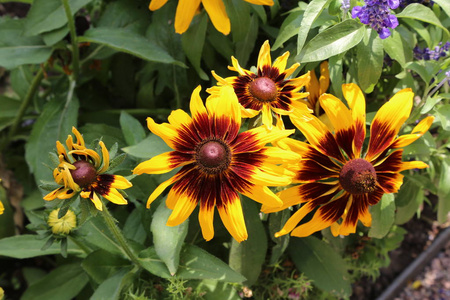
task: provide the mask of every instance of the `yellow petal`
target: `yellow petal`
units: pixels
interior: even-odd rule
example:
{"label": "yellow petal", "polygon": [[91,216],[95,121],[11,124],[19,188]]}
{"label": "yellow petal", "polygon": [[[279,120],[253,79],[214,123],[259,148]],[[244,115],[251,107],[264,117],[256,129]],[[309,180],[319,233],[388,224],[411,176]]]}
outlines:
{"label": "yellow petal", "polygon": [[267,39],[262,46],[259,53],[257,66],[259,70],[262,70],[264,66],[272,66],[270,51],[270,47],[269,42]]}
{"label": "yellow petal", "polygon": [[[286,68],[287,61],[289,57],[290,54],[289,51],[286,51],[283,55],[277,58],[274,62],[272,67],[278,69],[280,74],[284,72]],[[298,62],[297,65],[299,65]]]}
{"label": "yellow petal", "polygon": [[161,174],[166,173],[182,165],[187,164],[191,162],[187,162],[184,164],[175,164],[172,162],[173,156],[176,152],[168,152],[160,154],[150,159],[140,163],[132,172],[135,174],[139,175],[144,173],[149,174]]}
{"label": "yellow petal", "polygon": [[199,219],[199,223],[202,231],[203,238],[207,241],[211,240],[214,236],[213,217],[214,219],[214,207],[210,207],[208,208],[204,206],[200,205],[200,209],[198,219]]}
{"label": "yellow petal", "polygon": [[341,131],[341,130],[350,128],[353,124],[352,112],[348,109],[342,101],[336,97],[330,94],[323,94],[319,99],[321,105],[328,117],[336,131],[337,132]]}
{"label": "yellow petal", "polygon": [[247,2],[258,5],[265,5],[272,6],[274,4],[273,0],[244,0]]}
{"label": "yellow petal", "polygon": [[111,185],[112,188],[122,189],[126,189],[132,187],[132,185],[125,177],[118,175],[113,175],[114,179],[113,183]]}
{"label": "yellow petal", "polygon": [[167,145],[173,149],[175,148],[173,141],[178,135],[178,134],[175,127],[167,123],[159,124],[155,123],[153,119],[149,116],[147,119],[147,125],[150,131],[162,138]]}
{"label": "yellow petal", "polygon": [[147,201],[146,207],[149,208],[150,208],[150,204],[164,191],[167,187],[177,181],[179,179],[176,174],[175,176],[174,176],[160,184],[152,193],[149,197]]}
{"label": "yellow petal", "polygon": [[231,58],[232,60],[232,66],[229,66],[228,69],[238,72],[241,75],[245,75],[253,73],[243,68],[239,65],[238,60],[232,56]]}
{"label": "yellow petal", "polygon": [[358,120],[365,124],[366,109],[366,105],[365,98],[361,90],[356,84],[351,83],[349,84],[343,84],[342,87],[343,94],[352,112],[352,117],[354,121]]}
{"label": "yellow petal", "polygon": [[149,9],[152,11],[153,11],[157,10],[167,3],[168,0],[151,0],[151,1],[149,5]]}
{"label": "yellow petal", "polygon": [[225,35],[229,34],[231,26],[230,21],[227,15],[225,6],[222,0],[202,0],[202,3],[210,18],[214,26],[217,30]]}
{"label": "yellow petal", "polygon": [[186,220],[191,214],[197,205],[197,201],[194,199],[185,194],[181,194],[180,197],[175,205],[175,206],[166,224],[168,226],[176,226],[180,224]]}
{"label": "yellow petal", "polygon": [[180,109],[178,109],[172,111],[168,118],[169,123],[175,128],[183,128],[183,126],[188,126],[192,121],[191,117],[184,111]]}
{"label": "yellow petal", "polygon": [[397,138],[392,146],[392,148],[399,148],[404,147],[412,143],[422,136],[429,129],[432,124],[434,120],[434,116],[429,116],[424,119],[415,126],[411,133],[412,134],[403,135]]}
{"label": "yellow petal", "polygon": [[321,74],[319,80],[320,84],[320,94],[325,93],[328,89],[330,83],[329,74],[329,68],[328,61],[325,61],[320,64],[320,70]]}
{"label": "yellow petal", "polygon": [[3,214],[4,210],[4,206],[2,202],[0,200],[0,215]]}
{"label": "yellow petal", "polygon": [[299,186],[294,186],[289,188],[288,188],[278,193],[277,195],[282,201],[282,205],[278,207],[271,207],[264,205],[262,206],[261,211],[265,213],[270,213],[280,211],[301,203],[304,202],[304,201],[299,192]]}
{"label": "yellow petal", "polygon": [[264,164],[257,168],[255,170],[249,179],[252,183],[256,185],[267,186],[284,186],[290,184],[295,173],[288,170],[283,167],[268,163],[264,163]]}
{"label": "yellow petal", "polygon": [[399,172],[404,171],[402,170],[416,169],[420,169],[427,168],[428,166],[427,164],[421,161],[410,161],[406,162],[402,162],[401,165]]}
{"label": "yellow petal", "polygon": [[261,127],[254,128],[247,131],[247,132],[252,134],[253,135],[255,140],[258,141],[259,147],[264,147],[267,143],[271,143],[276,141],[287,137],[295,132],[295,130],[281,130],[275,127],[270,130],[270,131],[264,126],[259,126]]}
{"label": "yellow petal", "polygon": [[[103,205],[102,201],[100,199],[95,192],[92,193],[93,197],[93,198],[88,197],[90,196],[84,197],[82,192],[81,194],[83,198],[90,198],[97,210],[102,211]],[[89,191],[88,193],[87,191],[88,195],[90,195]]]}
{"label": "yellow petal", "polygon": [[263,104],[262,109],[262,123],[266,126],[268,130],[272,130],[273,126],[273,122],[272,113],[270,105],[266,104]]}
{"label": "yellow petal", "polygon": [[237,242],[241,242],[247,239],[248,235],[245,223],[241,203],[238,195],[235,199],[231,199],[227,202],[226,206],[218,207],[219,214],[223,223],[229,232]]}
{"label": "yellow petal", "polygon": [[178,5],[176,10],[175,21],[175,32],[181,34],[185,32],[188,28],[194,16],[200,5],[201,0],[179,0]]}
{"label": "yellow petal", "polygon": [[268,207],[280,207],[283,203],[280,198],[271,191],[268,187],[264,186],[252,185],[254,186],[249,187],[244,191],[243,192],[244,195],[252,199],[257,202],[261,203]]}
{"label": "yellow petal", "polygon": [[190,105],[190,109],[192,117],[192,118],[196,118],[198,115],[207,114],[207,112],[200,95],[201,86],[197,86],[194,90],[191,95]]}
{"label": "yellow petal", "polygon": [[313,210],[313,206],[309,203],[300,208],[300,209],[291,216],[281,230],[276,233],[275,232],[275,237],[279,237],[283,235],[285,235],[291,232],[297,225],[307,214]]}
{"label": "yellow petal", "polygon": [[103,197],[116,204],[120,205],[124,205],[128,203],[126,199],[114,188],[110,188],[110,189],[107,193],[103,195]]}
{"label": "yellow petal", "polygon": [[283,163],[294,163],[298,162],[301,158],[301,155],[298,154],[292,151],[284,150],[280,148],[276,147],[267,147],[265,148],[264,149],[264,154],[268,157],[264,160],[267,162],[276,164]]}
{"label": "yellow petal", "polygon": [[100,141],[99,144],[101,147],[102,154],[102,158],[103,166],[96,172],[99,174],[101,174],[107,171],[109,167],[109,162],[110,156],[109,158],[109,153],[103,141]]}

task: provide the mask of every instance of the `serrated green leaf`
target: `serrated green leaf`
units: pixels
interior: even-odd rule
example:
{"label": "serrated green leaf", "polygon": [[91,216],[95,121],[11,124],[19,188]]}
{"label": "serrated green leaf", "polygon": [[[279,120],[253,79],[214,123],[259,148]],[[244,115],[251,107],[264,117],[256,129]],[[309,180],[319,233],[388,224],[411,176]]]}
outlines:
{"label": "serrated green leaf", "polygon": [[179,225],[171,227],[166,225],[168,219],[172,212],[172,210],[166,207],[165,200],[160,202],[160,203],[155,212],[151,225],[151,230],[153,237],[154,246],[157,254],[166,265],[172,275],[176,274],[179,264],[181,249],[188,230],[188,219]]}
{"label": "serrated green leaf", "polygon": [[83,36],[79,37],[79,42],[89,42],[104,45],[119,51],[124,52],[149,61],[180,65],[178,66],[186,67],[183,63],[177,61],[162,48],[155,43],[154,43],[143,36],[129,30],[121,28],[92,28],[85,32]]}
{"label": "serrated green leaf", "polygon": [[337,254],[328,244],[314,237],[310,236],[305,238],[291,238],[290,244],[288,250],[291,257],[298,270],[306,275],[309,279],[313,280],[315,285],[319,288],[325,291],[330,292],[343,298],[348,298],[352,292],[346,265],[342,257]]}
{"label": "serrated green leaf", "polygon": [[[27,36],[31,36],[50,31],[61,27],[67,24],[67,17],[61,0],[34,0],[25,20],[24,34]],[[70,8],[73,15],[80,9],[93,0],[70,0],[69,3]]]}
{"label": "serrated green leaf", "polygon": [[312,0],[308,5],[304,13],[303,18],[301,22],[300,29],[298,33],[297,44],[297,54],[301,54],[304,45],[306,41],[306,39],[314,21],[315,21],[322,12],[326,6],[331,0]]}
{"label": "serrated green leaf", "polygon": [[150,135],[139,143],[133,146],[122,148],[122,151],[132,156],[139,158],[143,158],[148,159],[162,153],[167,152],[172,150],[161,138],[154,134],[150,134]]}
{"label": "serrated green leaf", "polygon": [[323,31],[317,35],[311,40],[308,43],[303,49],[300,54],[296,56],[295,60],[301,63],[317,61],[321,61],[346,51],[357,45],[363,38],[366,30],[364,26],[356,20],[348,19],[328,29]]}
{"label": "serrated green leaf", "polygon": [[369,210],[372,216],[372,224],[368,234],[369,237],[374,238],[382,238],[388,233],[394,222],[395,216],[395,203],[393,194],[384,194],[381,199],[376,205],[370,206]]}
{"label": "serrated green leaf", "polygon": [[356,48],[357,58],[357,67],[358,77],[357,77],[360,88],[366,93],[372,92],[380,77],[381,76],[384,58],[384,54],[382,40],[378,36],[377,32],[368,28],[365,36],[361,43],[358,44]]}
{"label": "serrated green leaf", "polygon": [[[60,254],[60,248],[59,244],[54,244],[43,252],[41,249],[45,241],[37,239],[39,237],[35,235],[19,235],[16,236],[4,238],[0,240],[0,256],[4,256],[21,259],[54,254]],[[76,255],[81,256],[85,254],[80,248],[73,243],[69,241],[68,250],[68,254]]]}
{"label": "serrated green leaf", "polygon": [[191,63],[194,67],[198,74],[201,79],[205,80],[209,80],[209,76],[203,71],[201,67],[201,63],[203,48],[205,42],[208,19],[206,13],[203,13],[199,15],[196,23],[190,25],[188,30],[182,35],[182,45],[184,52]]}
{"label": "serrated green leaf", "polygon": [[145,131],[143,127],[139,121],[135,118],[129,114],[124,111],[122,111],[120,115],[120,120],[119,118],[121,128],[126,142],[128,146],[134,145],[142,141],[145,137]]}
{"label": "serrated green leaf", "polygon": [[396,14],[397,18],[409,18],[419,20],[423,22],[431,24],[436,26],[442,29],[448,38],[450,34],[447,28],[445,28],[437,17],[431,9],[421,4],[417,3],[412,3],[407,6],[400,14]]}

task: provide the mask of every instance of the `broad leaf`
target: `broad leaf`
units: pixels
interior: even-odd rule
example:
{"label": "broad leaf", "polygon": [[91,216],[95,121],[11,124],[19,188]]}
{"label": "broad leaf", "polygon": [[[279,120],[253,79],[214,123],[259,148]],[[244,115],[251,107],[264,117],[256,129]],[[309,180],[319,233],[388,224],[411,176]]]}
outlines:
{"label": "broad leaf", "polygon": [[445,12],[447,15],[448,16],[450,17],[450,2],[447,0],[434,0],[433,2],[437,3]]}
{"label": "broad leaf", "polygon": [[132,271],[132,267],[125,267],[120,270],[115,274],[101,283],[95,290],[94,294],[90,298],[90,300],[121,300],[122,290],[126,289],[126,287],[132,284],[135,278],[136,274]]}
{"label": "broad leaf", "polygon": [[182,36],[182,45],[184,52],[191,63],[197,72],[201,79],[205,80],[209,80],[208,76],[201,68],[201,63],[203,48],[205,41],[208,19],[205,13],[199,15],[197,23],[192,24],[186,32]]}
{"label": "broad leaf", "polygon": [[411,48],[407,42],[402,38],[401,34],[396,31],[394,31],[391,36],[383,40],[383,47],[386,52],[391,58],[395,60],[403,67],[405,67],[405,64],[413,59],[413,52]]}
{"label": "broad leaf", "polygon": [[407,6],[401,13],[397,14],[397,18],[409,18],[419,20],[423,22],[431,24],[441,28],[447,36],[447,39],[450,35],[448,29],[444,27],[433,11],[429,8],[421,4],[417,3],[412,3]]}
{"label": "broad leaf", "polygon": [[370,207],[369,209],[372,216],[372,224],[368,234],[369,237],[374,238],[382,238],[388,233],[394,222],[395,216],[395,203],[393,194],[384,194],[379,202],[375,205]]}
{"label": "broad leaf", "polygon": [[157,208],[151,223],[151,231],[153,235],[153,240],[155,249],[158,255],[166,265],[172,275],[174,275],[178,269],[181,249],[188,230],[188,220],[184,221],[181,225],[171,227],[166,225],[168,219],[172,212],[172,210],[166,207],[165,200],[162,200]]}
{"label": "broad leaf", "polygon": [[321,61],[346,51],[357,45],[363,39],[366,29],[362,24],[356,20],[348,19],[320,33],[311,40],[308,43],[303,49],[300,54],[296,56],[295,60],[301,63],[317,61]]}
{"label": "broad leaf", "polygon": [[349,297],[351,293],[351,285],[344,260],[325,242],[311,236],[312,237],[300,238],[291,238],[290,244],[288,248],[288,251],[298,270],[306,275],[309,279],[313,280],[315,285],[322,290],[333,293],[343,298]]}
{"label": "broad leaf", "polygon": [[[280,31],[271,49],[274,50],[278,49],[284,43],[292,37],[298,34],[304,14],[304,11],[299,8],[294,9],[296,10],[291,11],[289,15],[285,18],[281,26]],[[299,2],[302,3],[304,2]]]}
{"label": "broad leaf", "polygon": [[404,182],[395,199],[396,208],[395,217],[395,225],[401,225],[405,223],[411,219],[417,212],[420,206],[423,202],[425,198],[424,191],[423,187],[419,186],[415,182],[408,179],[406,176]]}
{"label": "broad leaf", "polygon": [[441,169],[439,178],[438,193],[439,202],[438,203],[438,222],[441,224],[446,223],[448,214],[450,211],[450,184],[449,186],[450,178],[450,158],[447,158],[441,162],[440,170]]}
{"label": "broad leaf", "polygon": [[142,141],[145,137],[146,132],[139,121],[129,114],[124,111],[122,111],[120,115],[120,120],[119,118],[121,128],[126,142],[128,146],[134,145]]}
{"label": "broad leaf", "polygon": [[326,6],[331,0],[312,0],[308,5],[304,13],[303,18],[300,25],[300,29],[298,33],[297,46],[297,53],[300,54],[302,50],[304,45],[310,29],[313,23],[318,17]]}
{"label": "broad leaf", "polygon": [[151,247],[144,250],[139,253],[138,258],[142,267],[151,273],[159,277],[166,278],[171,278],[171,275],[167,267],[162,260],[158,256],[154,247]]}
{"label": "broad leaf", "polygon": [[372,92],[374,87],[378,81],[381,75],[382,71],[384,56],[382,41],[378,36],[378,35],[375,31],[371,29],[367,29],[366,34],[362,42],[358,44],[356,48],[357,58],[357,63],[358,81],[359,85],[364,92],[368,93]]}
{"label": "broad leaf", "polygon": [[172,150],[161,138],[154,134],[150,134],[147,138],[143,139],[142,141],[135,145],[123,148],[122,150],[126,153],[132,156],[139,158],[149,159],[154,156],[158,155],[162,153],[167,152]]}
{"label": "broad leaf", "polygon": [[99,284],[115,273],[121,268],[130,265],[129,261],[125,259],[115,255],[105,250],[98,250],[90,253],[83,261],[81,265],[85,271],[95,282]]}

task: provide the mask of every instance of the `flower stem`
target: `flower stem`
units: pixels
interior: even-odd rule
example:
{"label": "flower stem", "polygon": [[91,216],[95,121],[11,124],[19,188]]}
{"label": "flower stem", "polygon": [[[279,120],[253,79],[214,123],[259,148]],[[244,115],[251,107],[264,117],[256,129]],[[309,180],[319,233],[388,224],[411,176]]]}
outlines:
{"label": "flower stem", "polygon": [[101,212],[106,224],[110,230],[111,232],[119,243],[123,251],[133,263],[140,267],[141,267],[141,265],[137,257],[133,251],[128,245],[122,233],[116,224],[115,220],[108,210],[106,206],[107,205],[102,204],[103,209]]}
{"label": "flower stem", "polygon": [[73,77],[74,81],[77,81],[79,73],[79,54],[78,41],[76,33],[76,29],[74,20],[69,4],[69,0],[62,0],[62,1],[68,22],[68,25],[70,33],[71,38],[72,50],[72,63]]}

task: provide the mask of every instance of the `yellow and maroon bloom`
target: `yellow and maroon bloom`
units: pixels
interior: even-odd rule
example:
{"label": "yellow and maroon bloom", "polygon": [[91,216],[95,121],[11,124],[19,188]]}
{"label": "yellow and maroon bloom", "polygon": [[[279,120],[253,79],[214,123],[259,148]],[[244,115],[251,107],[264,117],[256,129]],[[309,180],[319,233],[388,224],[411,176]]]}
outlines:
{"label": "yellow and maroon bloom", "polygon": [[[328,127],[315,117],[309,123],[294,119],[294,123],[307,139],[309,144],[287,138],[279,141],[278,145],[294,151],[302,155],[302,161],[291,169],[297,173],[292,182],[301,183],[279,193],[279,197],[283,200],[283,206],[275,209],[262,206],[262,212],[273,212],[298,204],[303,204],[301,208],[295,212],[276,236],[286,235],[290,232],[292,236],[304,237],[330,226],[333,235],[347,235],[355,232],[358,219],[366,226],[370,226],[372,219],[368,207],[377,204],[384,193],[396,193],[402,184],[403,176],[400,172],[404,170],[426,168],[426,164],[420,161],[402,162],[402,149],[397,149],[415,141],[427,131],[433,122],[434,117],[427,117],[416,125],[411,133],[397,137],[401,127],[410,115],[413,103],[413,92],[409,89],[401,90],[379,109],[372,122],[370,129],[370,137],[367,151],[362,151],[364,141],[366,136],[365,117],[365,100],[362,92],[356,84],[344,84],[342,89],[349,108],[341,101],[332,95],[326,94],[322,95],[319,100],[335,129],[334,134],[329,131]],[[298,226],[302,219],[314,210],[312,219]]]}
{"label": "yellow and maroon bloom", "polygon": [[299,154],[273,147],[266,147],[267,143],[286,137],[294,132],[286,130],[273,130],[269,132],[262,126],[240,133],[241,121],[241,113],[237,99],[231,86],[222,89],[218,98],[207,102],[205,107],[200,96],[200,86],[193,91],[190,104],[191,116],[181,110],[174,110],[168,118],[169,123],[156,124],[152,118],[146,118],[149,130],[161,137],[174,151],[161,154],[141,163],[133,170],[133,174],[158,174],[165,173],[179,167],[182,167],[173,177],[160,184],[148,198],[147,207],[169,186],[173,184],[166,201],[166,206],[173,210],[167,222],[167,226],[175,226],[185,221],[199,203],[199,221],[203,236],[207,241],[214,237],[213,220],[215,206],[223,223],[232,236],[239,242],[248,239],[239,193],[270,207],[282,206],[281,200],[266,186],[283,186],[289,184],[294,173],[276,164],[287,162],[298,162],[300,158]]}
{"label": "yellow and maroon bloom", "polygon": [[[193,18],[200,8],[200,4],[202,4],[209,16],[215,28],[220,32],[228,36],[231,27],[230,23],[223,0],[179,0],[176,11],[175,20],[175,31],[180,34],[184,33],[188,28]],[[151,0],[148,8],[152,11],[157,10],[167,3],[168,0]],[[258,5],[267,5],[271,6],[274,4],[272,0],[244,0],[247,2]]]}
{"label": "yellow and maroon bloom", "polygon": [[298,115],[302,115],[307,119],[311,112],[306,105],[305,99],[309,93],[299,92],[309,81],[310,77],[309,72],[297,78],[287,79],[300,65],[296,63],[286,70],[287,60],[290,52],[286,52],[272,63],[270,52],[270,46],[267,40],[260,49],[257,66],[257,73],[254,73],[241,67],[236,59],[232,56],[232,62],[233,66],[229,67],[230,70],[238,72],[239,76],[223,78],[219,76],[213,71],[211,72],[218,82],[218,86],[212,87],[207,90],[213,97],[217,96],[220,90],[224,86],[232,86],[238,98],[242,111],[242,117],[247,118],[256,117],[261,111],[262,117],[262,122],[267,128],[271,129],[273,124],[272,112],[277,120],[277,127],[283,130],[284,126],[280,115],[290,115],[294,113]]}
{"label": "yellow and maroon bloom", "polygon": [[122,176],[118,175],[104,174],[109,168],[109,153],[102,141],[99,142],[102,155],[91,149],[87,149],[83,138],[76,128],[72,126],[72,131],[76,137],[76,144],[73,140],[73,136],[69,135],[66,141],[67,150],[59,141],[56,142],[59,164],[53,171],[54,178],[56,183],[62,186],[44,196],[44,200],[50,201],[56,199],[69,199],[79,193],[82,198],[89,198],[98,210],[102,210],[102,203],[98,195],[102,196],[115,204],[127,204],[127,202],[117,189],[125,189],[133,186],[130,182]]}

